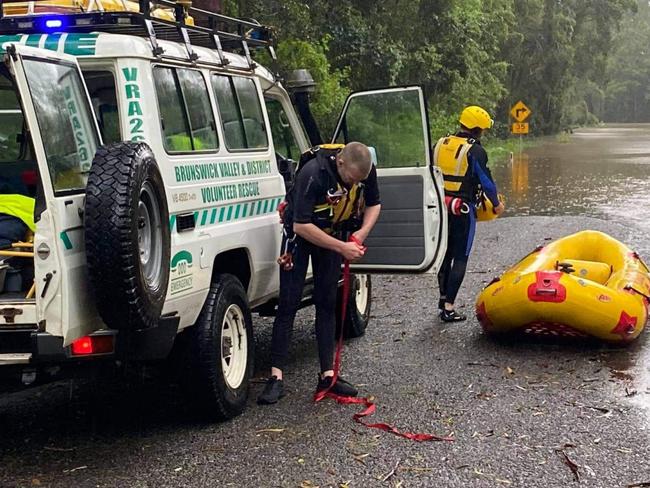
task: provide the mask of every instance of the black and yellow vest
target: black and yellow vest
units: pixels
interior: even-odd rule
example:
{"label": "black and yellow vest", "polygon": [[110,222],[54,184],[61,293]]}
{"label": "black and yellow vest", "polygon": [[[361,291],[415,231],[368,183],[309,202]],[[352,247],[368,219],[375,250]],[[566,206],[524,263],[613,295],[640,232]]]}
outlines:
{"label": "black and yellow vest", "polygon": [[[346,230],[352,230],[358,223],[364,209],[363,184],[355,184],[351,188],[347,188],[340,183],[336,170],[336,155],[345,146],[341,144],[323,144],[312,148],[302,154],[296,170],[296,176],[305,164],[313,159],[318,159],[320,171],[320,182],[326,190],[326,194],[321,201],[316,202],[312,215],[312,223],[326,232],[331,234]],[[293,221],[291,207],[294,196],[292,190],[287,193],[288,213],[284,219],[285,225],[292,227]]]}
{"label": "black and yellow vest", "polygon": [[453,135],[450,135],[439,139],[434,149],[434,164],[440,168],[443,174],[445,193],[449,195],[464,198],[468,200],[472,198],[470,186],[468,181],[471,177],[471,173],[469,170],[468,154],[474,143],[474,140]]}

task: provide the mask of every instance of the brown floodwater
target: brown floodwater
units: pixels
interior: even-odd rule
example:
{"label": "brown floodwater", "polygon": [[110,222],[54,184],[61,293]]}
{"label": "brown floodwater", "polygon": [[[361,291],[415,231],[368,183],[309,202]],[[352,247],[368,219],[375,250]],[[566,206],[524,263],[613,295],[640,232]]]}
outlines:
{"label": "brown floodwater", "polygon": [[[619,124],[578,130],[561,138],[549,138],[536,147],[514,153],[508,160],[491,162],[492,173],[499,186],[499,191],[506,196],[507,216],[523,216],[532,215],[555,216],[572,215],[587,216],[615,222],[639,231],[639,238],[629,244],[650,262],[650,155],[650,124],[630,125]],[[611,369],[613,378],[630,383],[630,399],[635,403],[650,408],[650,348],[646,347],[637,352],[623,351],[607,356],[604,361]]]}
{"label": "brown floodwater", "polygon": [[[568,137],[568,142],[559,142],[555,139],[551,139],[539,146],[513,154],[512,161],[494,163],[492,170],[501,190],[507,197],[508,215],[584,215],[634,225],[650,233],[650,220],[648,216],[650,208],[650,124],[633,126],[627,125],[616,125],[579,130]],[[650,250],[650,243],[645,247]]]}

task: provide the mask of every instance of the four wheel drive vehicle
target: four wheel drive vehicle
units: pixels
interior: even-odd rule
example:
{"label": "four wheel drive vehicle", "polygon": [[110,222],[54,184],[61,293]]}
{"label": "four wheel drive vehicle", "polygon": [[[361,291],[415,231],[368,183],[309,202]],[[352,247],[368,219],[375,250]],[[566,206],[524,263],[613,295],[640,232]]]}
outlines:
{"label": "four wheel drive vehicle", "polygon": [[[147,361],[167,358],[175,344],[181,351],[182,380],[191,391],[192,402],[214,417],[229,418],[243,411],[253,368],[253,312],[272,314],[277,298],[281,228],[276,210],[285,195],[285,180],[278,168],[289,166],[309,144],[286,91],[273,73],[251,61],[249,46],[270,46],[259,24],[188,9],[193,18],[208,17],[208,28],[186,25],[187,9],[170,2],[176,21],[153,18],[145,1],[134,12],[93,11],[100,2],[91,2],[83,13],[47,15],[4,15],[0,20],[0,42],[5,58],[0,70],[0,138],[6,146],[0,165],[18,175],[31,175],[32,186],[14,191],[35,198],[35,236],[0,252],[7,275],[21,269],[21,286],[0,284],[0,377],[31,385],[100,361]],[[351,286],[349,313],[344,326],[350,336],[363,334],[369,315],[371,292],[369,275],[358,273],[436,271],[445,251],[446,227],[441,174],[431,166],[429,132],[423,93],[417,86],[351,94],[347,101],[333,141],[361,140],[375,149],[383,211]],[[309,285],[303,303],[309,304]]]}

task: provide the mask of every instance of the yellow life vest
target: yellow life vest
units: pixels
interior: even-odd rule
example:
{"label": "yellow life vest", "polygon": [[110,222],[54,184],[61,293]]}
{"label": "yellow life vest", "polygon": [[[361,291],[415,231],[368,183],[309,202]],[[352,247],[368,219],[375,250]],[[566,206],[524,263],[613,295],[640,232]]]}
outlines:
{"label": "yellow life vest", "polygon": [[434,150],[434,164],[440,168],[443,174],[445,192],[458,193],[465,179],[469,167],[467,154],[474,144],[468,139],[452,135],[440,138],[437,143]]}
{"label": "yellow life vest", "polygon": [[17,194],[0,194],[0,214],[9,215],[18,218],[24,222],[33,233],[35,230],[34,213],[35,203],[35,199],[25,196]]}

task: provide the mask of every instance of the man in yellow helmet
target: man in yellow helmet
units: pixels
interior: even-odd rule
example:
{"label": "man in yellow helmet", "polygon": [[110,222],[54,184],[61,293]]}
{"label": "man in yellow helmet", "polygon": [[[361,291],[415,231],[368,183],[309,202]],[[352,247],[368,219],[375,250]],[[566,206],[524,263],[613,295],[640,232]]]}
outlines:
{"label": "man in yellow helmet", "polygon": [[447,251],[438,276],[440,294],[439,305],[439,317],[446,322],[466,321],[466,316],[455,311],[454,303],[463,280],[474,237],[476,221],[476,205],[483,192],[492,203],[496,214],[501,214],[504,210],[504,204],[499,201],[496,185],[487,166],[488,156],[480,141],[483,132],[491,128],[493,121],[487,111],[477,106],[468,106],[462,112],[459,119],[461,130],[454,135],[439,139],[434,149],[434,164],[440,167],[444,177],[445,194],[448,205],[448,236]]}

